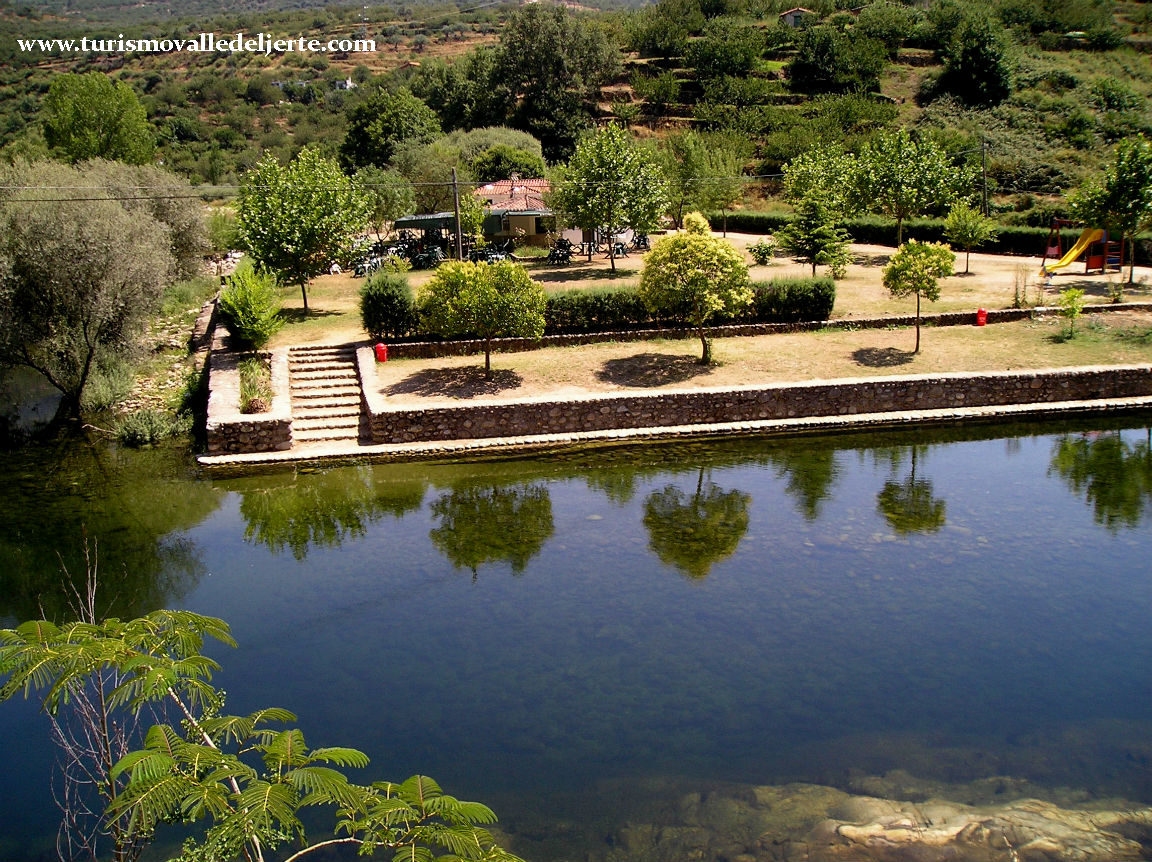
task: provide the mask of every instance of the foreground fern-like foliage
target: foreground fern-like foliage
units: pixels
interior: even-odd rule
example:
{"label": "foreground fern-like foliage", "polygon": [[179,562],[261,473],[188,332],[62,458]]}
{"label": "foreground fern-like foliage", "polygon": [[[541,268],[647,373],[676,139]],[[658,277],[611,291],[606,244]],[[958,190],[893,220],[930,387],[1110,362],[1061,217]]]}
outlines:
{"label": "foreground fern-like foliage", "polygon": [[[516,862],[481,825],[497,821],[489,807],[447,796],[431,778],[416,775],[401,783],[354,784],[342,770],[366,768],[370,759],[357,749],[339,747],[309,748],[301,729],[288,727],[297,717],[286,709],[266,708],[246,716],[220,715],[225,697],[210,682],[219,665],[201,653],[206,638],[235,646],[226,622],[185,611],[158,611],[136,620],[69,623],[60,627],[43,619],[0,631],[0,700],[35,692],[50,716],[67,709],[77,693],[112,671],[114,682],[103,689],[104,720],[121,710],[133,716],[164,704],[181,720],[155,723],[145,734],[142,747],[115,760],[99,756],[93,768],[104,776],[97,786],[106,806],[101,829],[113,839],[115,859],[131,858],[119,848],[141,848],[164,823],[203,823],[203,837],[185,844],[184,858],[191,860],[263,860],[269,851],[289,844],[289,862],[335,844],[357,845],[362,856],[389,849],[394,859]],[[300,812],[319,806],[336,811],[333,837],[314,842],[306,834]]]}

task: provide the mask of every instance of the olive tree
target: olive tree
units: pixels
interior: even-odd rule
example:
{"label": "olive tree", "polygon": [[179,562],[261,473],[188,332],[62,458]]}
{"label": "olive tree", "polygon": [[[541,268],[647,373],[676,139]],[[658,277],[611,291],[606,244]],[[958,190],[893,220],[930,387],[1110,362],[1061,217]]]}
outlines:
{"label": "olive tree", "polygon": [[124,82],[114,82],[105,74],[96,71],[83,74],[66,73],[55,76],[43,103],[45,141],[56,154],[73,163],[98,158],[144,165],[151,160],[155,147],[155,140],[144,109],[131,86]]}
{"label": "olive tree", "polygon": [[485,342],[485,377],[492,380],[491,357],[492,339],[502,337],[540,338],[544,333],[546,299],[545,292],[519,264],[507,260],[491,264],[464,261],[450,261],[440,266],[430,282],[425,286],[420,309],[423,324],[429,331],[447,338],[474,337]]}
{"label": "olive tree", "polygon": [[[37,187],[11,193],[0,204],[0,361],[35,370],[63,394],[61,413],[79,416],[84,393],[101,361],[132,352],[148,313],[158,305],[162,292],[175,272],[168,228],[143,210],[130,211],[111,195],[99,196],[88,190],[68,191],[89,183],[84,170],[46,163],[17,169],[5,185]],[[46,187],[55,187],[56,200],[44,201]]]}
{"label": "olive tree", "polygon": [[916,338],[914,352],[918,353],[920,344],[920,306],[922,297],[933,302],[939,299],[940,294],[939,279],[953,274],[955,255],[947,245],[938,243],[920,243],[913,240],[899,248],[883,271],[883,284],[894,297],[901,298],[912,294],[916,295]]}
{"label": "olive tree", "polygon": [[237,223],[246,245],[258,265],[275,273],[280,281],[300,285],[304,310],[308,311],[307,280],[326,271],[337,254],[366,223],[369,216],[369,204],[335,162],[323,157],[316,149],[306,148],[286,167],[269,154],[246,177],[240,190]]}
{"label": "olive tree", "polygon": [[708,321],[718,313],[736,314],[748,306],[753,296],[743,255],[724,239],[711,235],[702,216],[691,212],[685,219],[687,232],[667,236],[657,241],[647,256],[641,276],[640,293],[646,305],[655,312],[680,316],[696,331],[702,346],[701,365],[712,362],[711,343],[706,328]]}

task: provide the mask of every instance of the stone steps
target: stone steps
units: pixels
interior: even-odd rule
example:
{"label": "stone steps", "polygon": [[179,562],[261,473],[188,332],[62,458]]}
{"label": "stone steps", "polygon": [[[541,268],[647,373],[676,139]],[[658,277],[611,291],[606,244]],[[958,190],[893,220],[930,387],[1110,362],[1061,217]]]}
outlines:
{"label": "stone steps", "polygon": [[293,422],[293,442],[298,444],[341,442],[358,443],[360,431],[361,395],[356,365],[355,348],[343,347],[293,348],[289,354],[289,369]]}

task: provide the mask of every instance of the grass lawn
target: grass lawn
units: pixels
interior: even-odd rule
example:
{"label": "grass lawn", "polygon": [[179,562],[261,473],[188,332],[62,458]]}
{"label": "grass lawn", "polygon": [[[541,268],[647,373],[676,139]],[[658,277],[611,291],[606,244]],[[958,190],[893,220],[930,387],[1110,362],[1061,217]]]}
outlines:
{"label": "grass lawn", "polygon": [[1067,338],[1064,319],[1050,318],[978,327],[923,328],[920,354],[912,354],[914,334],[911,326],[889,330],[824,330],[817,332],[719,339],[714,342],[714,365],[699,365],[700,346],[697,340],[610,343],[493,355],[494,380],[484,381],[482,356],[392,361],[377,365],[377,387],[398,404],[451,404],[466,399],[557,397],[661,387],[722,387],[793,381],[959,371],[992,371],[1105,364],[1134,364],[1152,361],[1152,312],[1127,312],[1080,318],[1075,338]]}

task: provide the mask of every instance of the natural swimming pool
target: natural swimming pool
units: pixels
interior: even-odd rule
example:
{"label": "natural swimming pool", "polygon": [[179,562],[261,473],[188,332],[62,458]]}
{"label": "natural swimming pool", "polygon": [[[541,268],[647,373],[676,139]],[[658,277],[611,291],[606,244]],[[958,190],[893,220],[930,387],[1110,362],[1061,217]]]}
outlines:
{"label": "natural swimming pool", "polygon": [[[636,823],[657,822],[694,786],[813,784],[879,793],[918,781],[951,790],[994,776],[1007,780],[1007,791],[1152,802],[1152,622],[1152,463],[1147,416],[1116,420],[664,445],[456,465],[378,465],[211,480],[195,477],[182,451],[60,450],[4,454],[7,511],[0,519],[4,626],[53,604],[57,551],[75,573],[84,537],[99,544],[101,570],[118,614],[178,605],[230,621],[240,648],[217,652],[232,712],[279,704],[295,711],[311,745],[353,745],[372,756],[372,777],[434,776],[448,792],[495,806],[516,850],[531,859],[624,858]],[[32,709],[0,705],[0,736],[7,764],[0,792],[13,803],[0,831],[0,855],[47,855],[53,827],[44,728]]]}

